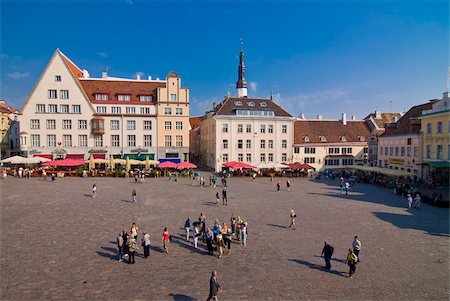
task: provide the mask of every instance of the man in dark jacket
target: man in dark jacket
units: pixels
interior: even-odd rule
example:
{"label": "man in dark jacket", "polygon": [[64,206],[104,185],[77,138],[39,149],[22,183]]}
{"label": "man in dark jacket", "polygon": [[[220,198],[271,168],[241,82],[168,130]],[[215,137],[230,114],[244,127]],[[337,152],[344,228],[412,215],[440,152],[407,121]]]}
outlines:
{"label": "man in dark jacket", "polygon": [[322,255],[324,256],[326,266],[324,267],[329,270],[331,269],[331,258],[334,251],[334,248],[325,241],[324,246],[322,251]]}
{"label": "man in dark jacket", "polygon": [[212,275],[210,279],[210,290],[208,298],[208,301],[212,299],[218,301],[217,295],[220,288],[220,285],[217,279],[217,273],[214,269],[212,272]]}
{"label": "man in dark jacket", "polygon": [[223,205],[227,205],[227,192],[226,188],[223,188],[222,193],[222,197]]}

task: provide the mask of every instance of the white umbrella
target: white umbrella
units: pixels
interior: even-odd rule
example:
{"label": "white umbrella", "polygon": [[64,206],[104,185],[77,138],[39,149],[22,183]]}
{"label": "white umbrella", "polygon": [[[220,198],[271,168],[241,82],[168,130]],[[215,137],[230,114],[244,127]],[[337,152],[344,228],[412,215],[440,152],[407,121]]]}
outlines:
{"label": "white umbrella", "polygon": [[35,164],[43,162],[48,162],[52,160],[46,158],[38,157],[27,158],[19,156],[14,156],[9,158],[8,158],[1,161],[2,163],[21,164]]}
{"label": "white umbrella", "polygon": [[29,162],[30,164],[35,163],[49,162],[53,160],[50,159],[37,156],[35,157],[29,158],[25,158],[30,161]]}

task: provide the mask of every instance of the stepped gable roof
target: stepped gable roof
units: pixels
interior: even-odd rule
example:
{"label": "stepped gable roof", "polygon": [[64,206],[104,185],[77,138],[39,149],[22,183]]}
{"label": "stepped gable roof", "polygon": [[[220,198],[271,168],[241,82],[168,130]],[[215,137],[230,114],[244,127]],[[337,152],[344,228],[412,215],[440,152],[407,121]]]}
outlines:
{"label": "stepped gable roof", "polygon": [[[238,109],[249,109],[267,111],[274,111],[275,116],[280,117],[293,117],[290,114],[270,99],[260,98],[254,98],[240,97],[242,98],[234,97],[226,97],[214,110],[216,115],[236,115],[235,110]],[[251,105],[252,102],[255,105]]]}
{"label": "stepped gable roof", "polygon": [[[164,82],[135,81],[111,80],[106,79],[102,80],[96,79],[91,79],[80,79],[80,83],[87,96],[92,103],[112,104],[115,103],[125,104],[130,103],[149,104],[149,102],[142,102],[139,100],[139,96],[153,96],[152,103],[156,103],[157,88],[161,87],[165,87],[166,83]],[[95,100],[95,94],[108,94],[109,98],[107,101],[103,100]],[[130,101],[118,101],[117,95],[130,95]]]}
{"label": "stepped gable roof", "polygon": [[189,118],[189,121],[192,129],[194,129],[199,126],[200,126],[201,121],[206,118],[203,116],[193,116]]}
{"label": "stepped gable roof", "polygon": [[[294,144],[313,143],[341,143],[341,137],[345,136],[346,142],[344,143],[355,142],[365,142],[369,139],[371,132],[366,122],[362,121],[347,121],[347,125],[343,125],[341,121],[335,120],[297,120],[294,124]],[[310,142],[305,142],[304,137],[308,136]],[[322,141],[320,137],[325,137],[327,141]],[[365,141],[361,141],[360,137],[363,137]]]}
{"label": "stepped gable roof", "polygon": [[376,114],[375,113],[371,113],[365,117],[364,120],[368,120],[371,116],[373,120],[377,125],[379,129],[384,128],[385,124],[394,122],[394,117],[397,117],[397,121],[398,120],[403,116],[399,113],[381,113],[381,118],[379,119],[376,118]]}
{"label": "stepped gable roof", "polygon": [[382,136],[394,135],[412,133],[419,133],[421,128],[421,123],[418,118],[421,114],[423,110],[427,110],[432,108],[432,105],[438,100],[434,100],[427,103],[419,105],[413,107],[404,115],[398,120],[398,124],[397,128],[389,132],[389,134],[383,134]]}

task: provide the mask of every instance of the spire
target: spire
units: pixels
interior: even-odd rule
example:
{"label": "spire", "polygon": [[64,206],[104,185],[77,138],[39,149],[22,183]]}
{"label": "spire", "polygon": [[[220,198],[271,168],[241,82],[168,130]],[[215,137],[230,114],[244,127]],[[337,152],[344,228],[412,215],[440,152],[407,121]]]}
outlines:
{"label": "spire", "polygon": [[240,60],[238,70],[238,80],[236,84],[237,96],[238,97],[247,97],[247,83],[245,79],[245,71],[244,56],[243,45],[243,41],[241,38],[241,45]]}

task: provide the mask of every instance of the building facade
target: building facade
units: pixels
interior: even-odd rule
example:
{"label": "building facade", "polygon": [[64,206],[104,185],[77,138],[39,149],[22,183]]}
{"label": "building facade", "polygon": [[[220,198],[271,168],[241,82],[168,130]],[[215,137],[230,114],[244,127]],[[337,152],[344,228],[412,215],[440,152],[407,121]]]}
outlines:
{"label": "building facade", "polygon": [[4,100],[0,100],[0,131],[1,135],[0,148],[0,160],[18,154],[19,144],[19,134],[20,130],[18,121],[18,117],[20,112],[16,108],[6,105]]}
{"label": "building facade", "polygon": [[318,171],[324,170],[330,168],[344,168],[355,164],[366,164],[368,159],[368,142],[371,132],[366,122],[362,120],[346,120],[346,114],[342,114],[342,120],[304,119],[299,119],[295,121],[294,128],[293,163],[306,163],[313,167]]}
{"label": "building facade", "polygon": [[450,104],[449,92],[445,92],[442,99],[432,104],[432,108],[427,110],[423,110],[419,118],[421,122],[422,154],[422,176],[425,181],[437,185],[449,186],[450,145]]}

